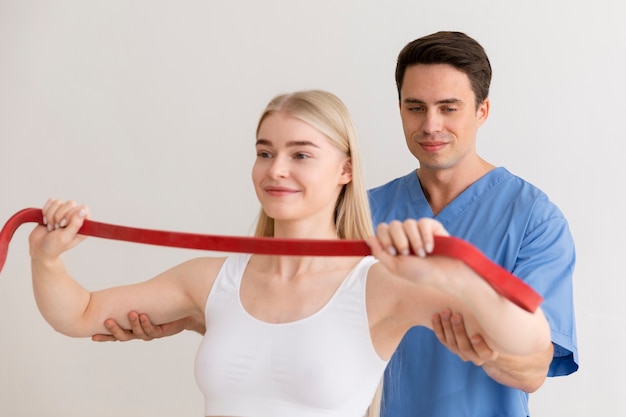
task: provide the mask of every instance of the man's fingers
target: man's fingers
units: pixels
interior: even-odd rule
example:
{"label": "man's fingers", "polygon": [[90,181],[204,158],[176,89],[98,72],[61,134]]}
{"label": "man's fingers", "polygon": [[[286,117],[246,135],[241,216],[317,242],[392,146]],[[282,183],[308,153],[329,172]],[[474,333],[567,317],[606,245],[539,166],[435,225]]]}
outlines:
{"label": "man's fingers", "polygon": [[465,352],[466,354],[475,352],[474,351],[472,344],[466,330],[462,316],[458,314],[452,314],[449,321],[450,325],[455,337],[456,342],[458,347],[461,352]]}
{"label": "man's fingers", "polygon": [[458,354],[455,337],[450,322],[450,317],[451,313],[448,309],[438,314],[433,315],[432,319],[432,323],[433,329],[439,341],[451,350],[453,353]]}
{"label": "man's fingers", "polygon": [[137,339],[131,330],[126,330],[122,329],[116,321],[111,319],[106,319],[104,325],[111,333],[112,337],[116,340],[123,341],[127,341]]}
{"label": "man's fingers", "polygon": [[111,335],[103,334],[96,334],[91,337],[92,341],[97,342],[103,342],[118,341],[118,339]]}
{"label": "man's fingers", "polygon": [[479,358],[482,358],[483,364],[488,361],[494,360],[498,357],[498,353],[490,348],[485,341],[480,335],[475,335],[470,338],[474,350]]}

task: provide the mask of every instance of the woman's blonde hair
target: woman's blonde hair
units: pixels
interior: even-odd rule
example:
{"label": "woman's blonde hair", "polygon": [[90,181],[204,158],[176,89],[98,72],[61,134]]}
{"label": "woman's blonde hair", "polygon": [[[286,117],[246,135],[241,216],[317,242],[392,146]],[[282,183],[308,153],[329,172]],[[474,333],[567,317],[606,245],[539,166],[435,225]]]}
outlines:
{"label": "woman's blonde hair", "polygon": [[[306,123],[323,134],[351,159],[352,180],[344,186],[336,202],[334,219],[338,237],[344,239],[362,239],[373,234],[373,229],[368,201],[362,175],[360,158],[356,141],[356,132],[347,108],[341,100],[333,94],[322,90],[306,90],[276,96],[271,100],[262,113],[257,126],[257,135],[262,123],[270,114],[280,113],[295,118]],[[274,221],[261,209],[255,233],[256,237],[274,237]]]}

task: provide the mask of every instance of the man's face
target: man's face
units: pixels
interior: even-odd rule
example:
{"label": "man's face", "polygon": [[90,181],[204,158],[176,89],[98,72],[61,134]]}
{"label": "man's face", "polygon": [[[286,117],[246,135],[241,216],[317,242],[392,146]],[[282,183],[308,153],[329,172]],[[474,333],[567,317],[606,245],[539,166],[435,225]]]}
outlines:
{"label": "man's face", "polygon": [[421,169],[439,170],[457,168],[462,168],[464,162],[470,162],[478,157],[475,148],[477,130],[487,118],[489,109],[488,98],[476,108],[475,95],[471,87],[470,80],[466,74],[449,65],[443,64],[418,64],[407,67],[400,95],[400,112],[407,146],[413,155],[419,160]]}

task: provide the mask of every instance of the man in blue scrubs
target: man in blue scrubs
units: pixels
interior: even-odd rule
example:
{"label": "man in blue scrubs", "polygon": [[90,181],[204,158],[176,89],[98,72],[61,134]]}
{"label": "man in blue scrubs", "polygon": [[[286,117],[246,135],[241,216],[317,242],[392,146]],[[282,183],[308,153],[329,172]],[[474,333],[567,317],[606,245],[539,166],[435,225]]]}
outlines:
{"label": "man in blue scrubs", "polygon": [[497,167],[482,159],[476,152],[477,129],[487,120],[490,107],[488,95],[491,77],[491,67],[484,49],[472,38],[457,32],[438,32],[409,43],[399,54],[396,73],[400,112],[407,146],[419,162],[419,168],[380,187],[370,190],[370,200],[375,224],[398,219],[432,217],[440,221],[451,234],[471,242],[493,260],[524,280],[544,297],[543,309],[551,326],[553,348],[532,357],[512,357],[491,351],[479,336],[466,334],[461,317],[447,311],[432,319],[435,332],[422,328],[413,328],[405,337],[386,370],[382,416],[387,417],[450,417],[469,416],[476,417],[529,416],[528,394],[539,388],[547,376],[567,375],[577,370],[578,364],[572,286],[575,252],[573,240],[564,216],[542,191],[501,167]]}
{"label": "man in blue scrubs", "polygon": [[[547,376],[567,375],[578,369],[572,283],[575,255],[574,243],[564,216],[542,191],[503,168],[488,163],[476,153],[477,130],[488,118],[490,107],[488,95],[491,78],[491,67],[484,49],[472,38],[457,32],[438,32],[410,42],[399,54],[396,73],[400,112],[407,146],[419,162],[419,168],[382,186],[369,190],[374,224],[410,218],[433,217],[440,221],[451,234],[471,242],[490,258],[524,280],[544,297],[542,308],[551,326],[553,347],[538,355],[527,357],[507,356],[491,350],[479,336],[466,334],[462,317],[447,310],[432,319],[435,332],[423,328],[414,328],[406,335],[386,370],[382,412],[383,417],[518,417],[529,416],[528,394],[539,388]],[[134,334],[125,332],[110,319],[106,324],[114,336],[96,335],[93,340],[129,340],[135,338],[149,339],[171,335],[185,329],[205,332],[200,320],[187,319],[161,326],[153,326],[147,316],[129,313]]]}

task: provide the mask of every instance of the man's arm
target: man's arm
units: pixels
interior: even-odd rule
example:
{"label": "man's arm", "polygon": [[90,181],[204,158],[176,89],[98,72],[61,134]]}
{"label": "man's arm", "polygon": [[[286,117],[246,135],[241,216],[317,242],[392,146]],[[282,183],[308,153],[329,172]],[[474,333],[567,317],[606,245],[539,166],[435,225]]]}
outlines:
{"label": "man's arm", "polygon": [[128,313],[128,317],[131,327],[130,331],[123,329],[115,320],[109,319],[105,321],[104,325],[112,334],[97,334],[92,336],[92,340],[97,342],[114,341],[126,341],[138,339],[149,341],[158,338],[168,337],[179,333],[185,330],[191,330],[203,335],[206,330],[204,318],[202,317],[189,316],[175,321],[158,325],[153,324],[147,314],[140,314],[134,311]]}
{"label": "man's arm", "polygon": [[470,361],[478,366],[482,366],[485,372],[493,379],[499,383],[508,386],[530,393],[536,391],[545,381],[552,358],[554,349],[552,345],[544,351],[530,356],[517,356],[505,355],[494,351],[488,346],[480,335],[469,336],[466,331],[462,317],[447,310],[433,317],[433,329],[439,341],[464,361]]}
{"label": "man's arm", "polygon": [[486,362],[482,367],[490,377],[501,384],[516,388],[531,394],[540,388],[545,381],[553,354],[554,349],[551,344],[550,347],[543,352],[534,355],[521,357],[499,354],[495,361]]}

